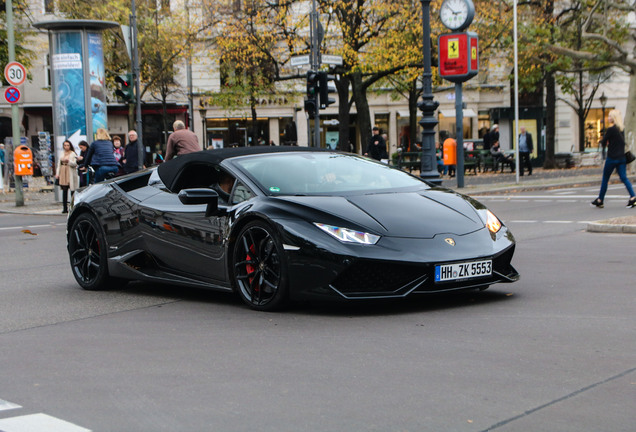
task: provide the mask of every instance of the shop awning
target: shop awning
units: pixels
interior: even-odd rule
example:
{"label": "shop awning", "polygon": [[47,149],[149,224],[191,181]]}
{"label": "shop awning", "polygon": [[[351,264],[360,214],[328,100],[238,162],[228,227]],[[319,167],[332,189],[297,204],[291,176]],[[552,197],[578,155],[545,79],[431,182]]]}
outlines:
{"label": "shop awning", "polygon": [[[443,109],[438,111],[445,117],[450,117],[454,118],[456,113],[455,109]],[[472,109],[463,109],[463,117],[477,117],[477,113]]]}

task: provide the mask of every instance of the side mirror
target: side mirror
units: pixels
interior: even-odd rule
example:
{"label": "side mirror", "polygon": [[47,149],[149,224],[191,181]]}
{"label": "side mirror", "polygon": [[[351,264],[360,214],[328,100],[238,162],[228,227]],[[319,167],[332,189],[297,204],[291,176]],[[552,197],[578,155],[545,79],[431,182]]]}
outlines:
{"label": "side mirror", "polygon": [[207,204],[206,216],[215,215],[218,211],[218,203],[219,195],[215,190],[206,188],[193,188],[191,189],[183,189],[178,193],[178,197],[181,202],[186,205],[194,205]]}

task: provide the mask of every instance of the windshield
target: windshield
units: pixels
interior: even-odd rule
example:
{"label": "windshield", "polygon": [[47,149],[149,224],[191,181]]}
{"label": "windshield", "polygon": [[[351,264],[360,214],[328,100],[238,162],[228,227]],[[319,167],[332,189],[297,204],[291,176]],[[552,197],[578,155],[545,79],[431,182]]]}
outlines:
{"label": "windshield", "polygon": [[356,155],[324,152],[326,153],[301,153],[271,154],[240,158],[234,161],[238,166],[260,185],[262,189],[268,193],[276,195],[317,195],[333,193],[343,193],[368,190],[378,192],[407,187],[427,187],[424,182],[404,172]]}

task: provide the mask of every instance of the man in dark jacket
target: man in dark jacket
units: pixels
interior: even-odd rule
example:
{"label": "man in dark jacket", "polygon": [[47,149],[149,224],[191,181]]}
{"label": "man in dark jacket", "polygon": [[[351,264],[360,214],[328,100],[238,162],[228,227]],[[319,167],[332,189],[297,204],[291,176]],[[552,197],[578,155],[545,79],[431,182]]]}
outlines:
{"label": "man in dark jacket", "polygon": [[532,176],[532,165],[530,160],[530,156],[533,151],[533,142],[532,135],[528,132],[526,132],[526,128],[524,126],[520,126],[520,133],[518,141],[519,147],[519,160],[520,166],[519,175],[522,176],[524,175],[524,167],[528,169],[528,174]]}
{"label": "man in dark jacket", "polygon": [[139,170],[139,166],[138,135],[135,130],[129,130],[128,135],[129,141],[125,148],[124,152],[124,156],[122,160],[123,164],[123,170],[125,174],[135,172]]}
{"label": "man in dark jacket", "polygon": [[498,124],[494,124],[491,128],[491,130],[484,135],[483,140],[483,149],[486,150],[490,150],[490,149],[494,143],[499,141],[499,129]]}
{"label": "man in dark jacket", "polygon": [[384,139],[381,135],[378,127],[372,127],[373,134],[370,140],[366,151],[364,155],[372,158],[379,161],[383,159],[388,159],[388,155],[386,147],[386,143]]}

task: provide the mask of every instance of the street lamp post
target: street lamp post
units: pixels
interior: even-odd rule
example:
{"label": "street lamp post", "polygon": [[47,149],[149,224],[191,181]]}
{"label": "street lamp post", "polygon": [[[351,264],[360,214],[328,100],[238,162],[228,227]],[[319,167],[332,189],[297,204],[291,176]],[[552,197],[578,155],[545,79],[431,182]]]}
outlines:
{"label": "street lamp post", "polygon": [[422,112],[422,118],[419,123],[423,129],[422,136],[422,148],[420,176],[424,180],[440,185],[442,181],[437,168],[435,142],[435,128],[438,122],[434,114],[440,103],[433,99],[432,88],[431,55],[430,24],[430,6],[431,0],[421,0],[422,8],[423,36],[423,53],[422,100],[418,103],[418,107]]}
{"label": "street lamp post", "polygon": [[206,122],[207,109],[205,108],[200,108],[199,111],[201,117],[202,127],[202,147],[204,150],[207,148],[206,131],[207,133]]}
{"label": "street lamp post", "polygon": [[[607,98],[603,92],[599,99],[602,107],[602,128],[601,139],[605,133],[605,109],[607,101]],[[602,153],[602,157],[604,161],[606,157],[605,147],[604,147],[601,142]]]}

